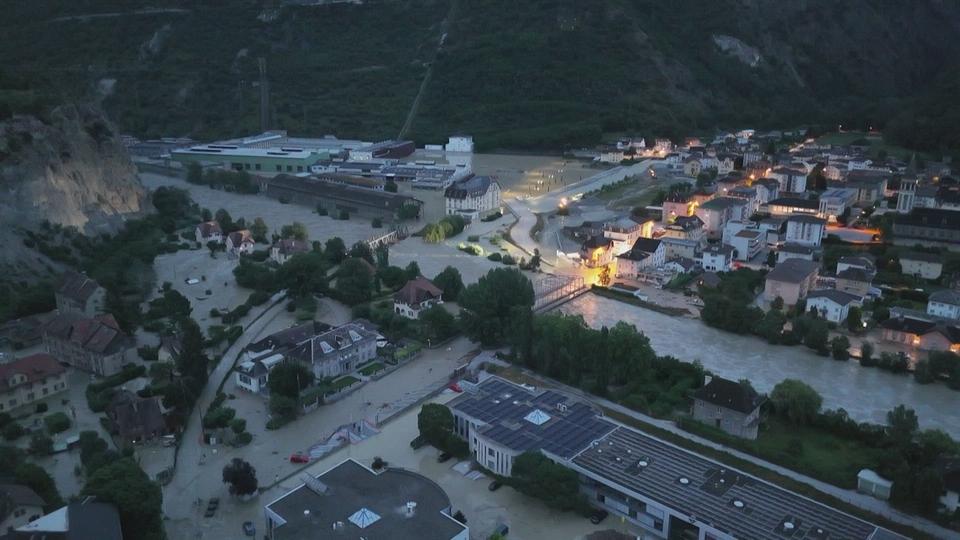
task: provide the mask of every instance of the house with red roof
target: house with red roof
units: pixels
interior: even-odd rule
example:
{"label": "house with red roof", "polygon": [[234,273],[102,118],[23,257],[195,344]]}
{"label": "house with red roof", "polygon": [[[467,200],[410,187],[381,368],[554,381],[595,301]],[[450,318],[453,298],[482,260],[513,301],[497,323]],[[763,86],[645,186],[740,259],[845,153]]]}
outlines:
{"label": "house with red roof", "polygon": [[108,376],[119,372],[130,359],[135,345],[132,339],[121,331],[117,322],[112,315],[102,315],[92,318],[87,318],[71,313],[60,313],[47,322],[43,329],[43,342],[45,350],[62,362],[82,370],[94,373],[101,376]]}
{"label": "house with red roof", "polygon": [[421,312],[441,302],[443,291],[423,276],[419,276],[407,282],[394,296],[395,313],[411,319],[418,319]]}
{"label": "house with red roof", "polygon": [[0,412],[8,413],[63,392],[67,390],[66,369],[52,356],[45,353],[40,353],[20,358],[6,364],[0,364]]}

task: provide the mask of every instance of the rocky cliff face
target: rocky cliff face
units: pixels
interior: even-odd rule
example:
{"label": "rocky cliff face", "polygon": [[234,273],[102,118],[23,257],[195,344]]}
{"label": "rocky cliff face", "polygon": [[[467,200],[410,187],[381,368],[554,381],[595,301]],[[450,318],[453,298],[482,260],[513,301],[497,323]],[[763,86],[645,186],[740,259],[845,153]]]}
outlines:
{"label": "rocky cliff face", "polygon": [[32,116],[15,116],[0,123],[0,246],[0,266],[16,275],[27,276],[32,270],[52,265],[34,250],[25,249],[21,233],[37,228],[45,221],[75,228],[86,234],[116,231],[126,217],[142,212],[146,193],[138,178],[137,173],[114,127],[97,107],[85,105],[65,105],[52,110],[42,119]]}

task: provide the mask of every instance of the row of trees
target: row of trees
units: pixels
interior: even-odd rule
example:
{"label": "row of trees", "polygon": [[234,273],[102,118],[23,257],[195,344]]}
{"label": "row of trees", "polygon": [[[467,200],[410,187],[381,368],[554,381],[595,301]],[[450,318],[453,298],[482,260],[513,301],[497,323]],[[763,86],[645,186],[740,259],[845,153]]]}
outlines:
{"label": "row of trees", "polygon": [[205,172],[199,163],[192,162],[187,165],[186,181],[192,184],[206,185],[214,189],[220,189],[227,191],[245,194],[255,194],[259,192],[259,186],[254,177],[245,171],[235,171],[219,168],[207,169]]}

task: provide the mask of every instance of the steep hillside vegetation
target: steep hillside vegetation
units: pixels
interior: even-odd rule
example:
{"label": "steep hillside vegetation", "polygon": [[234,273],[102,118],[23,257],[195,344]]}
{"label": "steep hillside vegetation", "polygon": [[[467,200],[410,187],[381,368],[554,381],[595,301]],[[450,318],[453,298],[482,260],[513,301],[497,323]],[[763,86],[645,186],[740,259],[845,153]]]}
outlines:
{"label": "steep hillside vegetation", "polygon": [[0,64],[74,95],[97,96],[123,130],[142,135],[189,135],[204,139],[247,133],[258,129],[257,57],[267,58],[275,125],[300,133],[382,138],[397,135],[430,64],[433,72],[411,130],[420,142],[438,141],[454,130],[473,132],[484,147],[552,147],[596,142],[602,134],[623,131],[677,135],[688,131],[807,124],[889,127],[897,142],[932,150],[960,147],[957,107],[949,97],[956,88],[960,51],[960,3],[920,0],[910,2],[737,0],[663,2],[658,0],[395,0],[367,1],[362,5],[286,6],[279,0],[245,0],[214,4],[169,0],[90,0],[82,1],[50,0],[38,3],[14,2],[1,25]]}

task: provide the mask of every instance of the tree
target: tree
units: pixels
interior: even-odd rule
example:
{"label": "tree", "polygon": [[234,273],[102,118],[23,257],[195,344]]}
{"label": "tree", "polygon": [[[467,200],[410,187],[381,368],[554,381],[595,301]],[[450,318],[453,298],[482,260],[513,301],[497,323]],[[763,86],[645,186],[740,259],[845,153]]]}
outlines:
{"label": "tree", "polygon": [[784,306],[784,301],[782,297],[778,296],[771,302],[771,309],[779,311],[783,310]]}
{"label": "tree", "polygon": [[456,301],[464,286],[459,270],[452,266],[448,266],[433,278],[434,284],[443,291],[443,299],[447,301]]}
{"label": "tree", "polygon": [[298,253],[293,256],[276,271],[275,285],[287,290],[289,295],[295,298],[304,298],[316,293],[325,293],[328,289],[328,284],[326,276],[327,264],[322,255],[313,251],[305,253]]}
{"label": "tree", "polygon": [[846,322],[849,331],[853,333],[858,333],[863,331],[862,310],[858,307],[853,305],[849,310]]}
{"label": "tree", "polygon": [[376,265],[379,268],[387,268],[389,265],[389,245],[383,244],[378,245],[375,251]]}
{"label": "tree", "polygon": [[[33,463],[23,462],[22,457],[13,460],[5,459],[3,463],[4,468],[11,467],[14,482],[32,488],[44,501],[47,509],[58,508],[64,504],[55,482],[48,472],[43,468]],[[10,471],[4,471],[4,476],[9,476]]]}
{"label": "tree", "polygon": [[[532,284],[519,270],[512,268],[498,268],[490,271],[476,282],[465,288],[458,297],[458,301],[463,309],[460,314],[462,327],[468,336],[486,346],[507,342],[513,335],[513,324],[527,317],[534,303],[534,293]],[[526,347],[526,343],[521,343],[520,347]]]}
{"label": "tree", "polygon": [[783,332],[784,325],[786,324],[786,316],[780,311],[776,309],[770,309],[764,316],[755,329],[755,333],[768,341],[768,343],[775,344],[780,342]]}
{"label": "tree", "polygon": [[804,337],[804,344],[808,347],[818,352],[818,354],[825,355],[828,353],[828,347],[829,329],[826,322],[820,318],[816,318],[811,321]]}
{"label": "tree", "polygon": [[373,288],[373,277],[367,264],[359,259],[351,258],[346,260],[341,264],[335,287],[338,294],[338,299],[349,305],[354,305],[370,300]]}
{"label": "tree", "polygon": [[346,247],[342,239],[338,237],[334,237],[327,240],[325,244],[324,254],[328,260],[333,264],[340,264],[346,257]]}
{"label": "tree", "polygon": [[834,359],[844,361],[849,358],[849,353],[850,341],[844,336],[835,336],[830,342],[831,353]]}
{"label": "tree", "polygon": [[389,266],[381,269],[378,272],[378,276],[385,286],[392,289],[396,289],[404,285],[407,281],[406,274],[403,269],[395,266]]}
{"label": "tree", "polygon": [[450,410],[446,405],[440,404],[429,403],[423,405],[418,416],[418,427],[420,435],[425,441],[434,446],[443,449],[447,441],[453,432],[454,421],[453,416]]}
{"label": "tree", "polygon": [[822,404],[822,398],[814,389],[801,381],[793,379],[786,379],[780,383],[776,385],[770,395],[770,399],[778,413],[797,425],[809,424],[819,412]]}
{"label": "tree", "polygon": [[205,222],[207,222],[213,220],[213,215],[209,209],[204,207],[201,211],[201,220]]}
{"label": "tree", "polygon": [[422,275],[419,266],[415,261],[411,261],[404,269],[406,280],[413,280]]}
{"label": "tree", "polygon": [[217,210],[214,216],[215,220],[220,226],[224,234],[234,231],[234,224],[231,216],[227,210],[221,208]]}
{"label": "tree", "polygon": [[914,410],[908,408],[901,404],[896,407],[887,413],[887,420],[888,426],[887,431],[891,439],[902,448],[911,442],[919,427],[918,418]]}
{"label": "tree", "polygon": [[283,361],[272,369],[268,381],[268,386],[271,393],[297,399],[301,391],[313,385],[314,379],[314,373],[302,363],[295,361]]}
{"label": "tree", "polygon": [[49,415],[44,418],[44,422],[48,431],[52,434],[60,433],[70,428],[71,424],[70,418],[64,412],[57,412]]}
{"label": "tree", "polygon": [[776,266],[777,260],[777,256],[776,252],[771,250],[768,253],[766,260],[766,265],[772,268]]}
{"label": "tree", "polygon": [[256,492],[258,485],[255,468],[247,462],[239,458],[233,458],[231,462],[224,467],[222,474],[223,482],[229,485],[229,491],[232,495],[241,496],[249,496]]}
{"label": "tree", "polygon": [[186,182],[193,184],[203,184],[203,171],[202,167],[199,163],[194,161],[189,163],[187,167]]}
{"label": "tree", "polygon": [[599,284],[605,287],[610,285],[611,279],[610,270],[609,266],[604,266],[599,275],[598,280]]}
{"label": "tree", "polygon": [[385,183],[384,187],[384,191],[392,193],[397,193],[398,191],[398,185],[392,180],[387,180]]}
{"label": "tree", "polygon": [[267,241],[268,228],[264,220],[260,217],[256,217],[250,228],[251,234],[255,242],[262,243],[266,243]]}
{"label": "tree", "polygon": [[281,237],[284,239],[288,239],[292,238],[301,241],[306,241],[308,237],[308,232],[305,226],[299,222],[294,222],[288,225],[284,225],[281,229]]}
{"label": "tree", "polygon": [[377,217],[372,219],[371,224],[372,228],[378,229],[383,227],[383,223],[381,218]]}
{"label": "tree", "polygon": [[81,495],[95,496],[98,502],[113,503],[119,512],[123,538],[135,540],[160,540],[164,537],[161,510],[162,497],[159,486],[150,479],[131,458],[121,458],[100,468],[89,477]]}
{"label": "tree", "polygon": [[583,495],[579,491],[579,480],[576,472],[562,465],[555,463],[539,452],[525,452],[514,459],[509,484],[526,495],[540,499],[549,507],[565,511],[572,510],[582,510],[587,506]]}
{"label": "tree", "polygon": [[374,265],[374,255],[368,243],[364,241],[359,241],[351,246],[349,253],[349,257],[351,257],[365,260]]}
{"label": "tree", "polygon": [[866,365],[871,365],[872,361],[873,345],[868,341],[864,340],[861,344],[861,364]]}
{"label": "tree", "polygon": [[291,420],[297,417],[299,409],[297,400],[291,397],[285,396],[278,394],[271,394],[269,404],[271,415],[275,416],[285,421]]}
{"label": "tree", "polygon": [[42,456],[53,454],[53,440],[47,435],[41,431],[37,431],[31,435],[29,448],[31,454]]}
{"label": "tree", "polygon": [[420,214],[420,206],[416,204],[408,204],[401,206],[397,214],[400,220],[410,220],[419,218]]}
{"label": "tree", "polygon": [[441,305],[434,305],[420,314],[419,318],[426,338],[435,342],[444,340],[456,334],[457,330],[457,323],[455,317]]}

